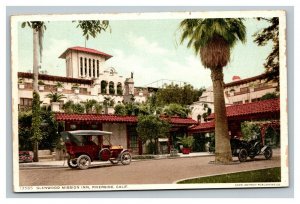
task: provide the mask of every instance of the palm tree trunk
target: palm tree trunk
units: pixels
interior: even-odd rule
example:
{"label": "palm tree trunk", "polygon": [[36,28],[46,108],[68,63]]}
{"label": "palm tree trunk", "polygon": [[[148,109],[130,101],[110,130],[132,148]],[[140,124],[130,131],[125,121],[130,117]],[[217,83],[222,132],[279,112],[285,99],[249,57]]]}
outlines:
{"label": "palm tree trunk", "polygon": [[[39,94],[38,85],[38,77],[39,69],[38,65],[39,53],[39,33],[34,27],[33,29],[33,93]],[[32,125],[33,133],[33,142],[34,162],[38,162],[39,161],[38,156],[38,140],[35,135],[38,130],[36,129],[40,127],[38,126],[36,127],[37,124],[33,123]],[[38,115],[33,113],[33,117],[40,117]],[[37,100],[33,100],[33,103],[37,102],[35,101]],[[37,109],[33,108],[33,111],[37,111],[35,110]],[[37,120],[33,118],[33,122]],[[36,104],[33,104],[33,107],[36,106]]]}
{"label": "palm tree trunk", "polygon": [[38,65],[39,59],[39,35],[38,31],[35,30],[37,29],[33,29],[33,92],[34,90],[37,94],[38,92],[38,77],[39,69]]}
{"label": "palm tree trunk", "polygon": [[221,66],[221,68],[217,68],[211,69],[211,77],[213,84],[214,103],[215,115],[215,162],[218,163],[227,164],[231,162],[232,160],[232,156],[230,142],[230,137],[228,131],[228,123],[227,119],[225,103],[224,94],[223,70]]}

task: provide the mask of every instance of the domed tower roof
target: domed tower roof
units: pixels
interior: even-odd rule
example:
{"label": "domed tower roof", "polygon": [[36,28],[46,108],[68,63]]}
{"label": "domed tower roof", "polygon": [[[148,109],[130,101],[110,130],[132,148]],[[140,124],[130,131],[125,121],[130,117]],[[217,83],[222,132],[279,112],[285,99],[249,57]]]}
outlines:
{"label": "domed tower roof", "polygon": [[88,48],[77,46],[75,47],[71,47],[64,51],[59,57],[60,58],[61,58],[65,59],[68,52],[71,51],[85,52],[85,53],[97,55],[101,56],[105,58],[105,60],[107,60],[113,56],[100,51],[94,49]]}
{"label": "domed tower roof", "polygon": [[232,81],[236,81],[241,80],[240,76],[233,76],[232,79]]}

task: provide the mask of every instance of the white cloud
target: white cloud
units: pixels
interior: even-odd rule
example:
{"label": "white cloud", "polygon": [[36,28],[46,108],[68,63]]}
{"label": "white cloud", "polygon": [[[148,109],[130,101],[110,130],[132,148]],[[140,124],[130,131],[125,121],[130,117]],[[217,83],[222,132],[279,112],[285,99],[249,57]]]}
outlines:
{"label": "white cloud", "polygon": [[[113,50],[114,57],[107,61],[107,66],[114,66],[119,73],[117,74],[124,76],[125,78],[130,76],[130,72],[134,72],[134,78],[136,86],[144,86],[161,79],[167,79],[177,81],[183,81],[192,84],[195,88],[199,88],[203,86],[207,87],[211,85],[210,72],[208,69],[204,69],[200,62],[200,59],[197,57],[191,56],[181,59],[170,58],[166,58],[162,59],[159,66],[154,66],[150,59],[147,58],[147,56],[143,57],[137,55],[124,53],[124,51],[120,50]],[[157,84],[158,85],[162,85],[162,82]],[[154,82],[153,86],[157,85]]]}
{"label": "white cloud", "polygon": [[196,88],[211,86],[210,70],[209,69],[205,69],[201,63],[199,57],[191,56],[187,56],[189,57],[184,58],[181,60],[176,61],[168,59],[167,58],[164,62],[165,66],[165,70],[166,70],[170,79],[182,81],[189,83],[195,87]]}
{"label": "white cloud", "polygon": [[114,57],[107,61],[106,64],[107,67],[114,67],[118,73],[120,75],[126,78],[130,77],[130,73],[133,72],[134,74],[135,85],[138,86],[143,86],[155,80],[160,79],[160,75],[158,71],[157,73],[157,68],[152,66],[149,62],[147,58],[143,58],[139,56],[132,54],[126,54],[121,50],[117,50],[117,49],[112,52]]}
{"label": "white cloud", "polygon": [[42,66],[42,70],[47,70],[48,74],[51,74],[59,76],[64,76],[66,75],[65,66],[65,60],[63,59],[59,59],[59,56],[68,48],[73,46],[73,45],[70,41],[63,39],[51,39],[48,41],[44,41],[43,57]]}
{"label": "white cloud", "polygon": [[160,55],[164,55],[168,53],[168,50],[162,47],[156,42],[150,42],[149,40],[142,36],[136,36],[132,33],[131,32],[128,36],[128,39],[129,41],[135,48],[140,50],[146,53],[151,54]]}

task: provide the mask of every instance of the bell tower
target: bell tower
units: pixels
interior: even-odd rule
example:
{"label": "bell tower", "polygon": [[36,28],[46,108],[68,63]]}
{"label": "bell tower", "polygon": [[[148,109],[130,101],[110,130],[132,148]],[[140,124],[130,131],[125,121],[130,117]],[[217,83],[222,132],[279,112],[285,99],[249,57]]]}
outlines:
{"label": "bell tower", "polygon": [[127,102],[132,102],[132,98],[134,97],[134,87],[133,72],[131,72],[131,76],[130,78],[126,78],[125,82],[125,86],[124,101]]}

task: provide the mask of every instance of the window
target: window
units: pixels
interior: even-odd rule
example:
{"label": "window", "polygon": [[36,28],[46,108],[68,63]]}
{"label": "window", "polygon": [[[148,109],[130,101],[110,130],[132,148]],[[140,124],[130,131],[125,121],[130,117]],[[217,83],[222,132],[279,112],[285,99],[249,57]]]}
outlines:
{"label": "window", "polygon": [[30,98],[20,98],[20,105],[29,106],[33,105],[32,104],[32,99]]}
{"label": "window", "polygon": [[102,94],[106,94],[107,82],[103,80],[101,82],[101,92]]}
{"label": "window", "polygon": [[85,68],[84,66],[85,72],[85,77],[87,74],[87,60],[88,59],[84,58],[85,62]]}
{"label": "window", "polygon": [[245,88],[240,88],[240,92],[243,93],[248,93],[249,92],[249,88],[247,87],[243,87]]}
{"label": "window", "polygon": [[122,95],[123,94],[122,85],[120,82],[117,84],[117,93],[118,95]]}
{"label": "window", "polygon": [[235,105],[242,104],[244,102],[242,101],[237,101],[232,103]]}
{"label": "window", "polygon": [[45,91],[50,91],[48,92],[55,91],[56,90],[56,86],[54,85],[45,85],[44,90]]}
{"label": "window", "polygon": [[79,93],[82,94],[88,94],[87,88],[79,88]]}
{"label": "window", "polygon": [[19,110],[22,111],[24,111],[30,109],[32,106],[32,98],[20,98]]}
{"label": "window", "polygon": [[91,63],[91,59],[89,59],[89,76],[90,78],[92,73],[91,68],[92,70]]}
{"label": "window", "polygon": [[81,56],[80,59],[80,76],[83,76],[83,60]]}
{"label": "window", "polygon": [[93,72],[92,76],[95,77],[96,76],[95,73],[95,60],[93,58]]}
{"label": "window", "polygon": [[112,82],[109,82],[109,94],[115,94],[114,82],[110,81]]}
{"label": "window", "polygon": [[97,60],[97,77],[99,77],[99,60]]}

